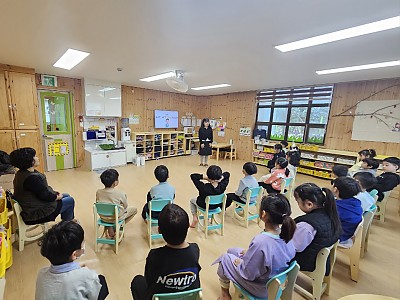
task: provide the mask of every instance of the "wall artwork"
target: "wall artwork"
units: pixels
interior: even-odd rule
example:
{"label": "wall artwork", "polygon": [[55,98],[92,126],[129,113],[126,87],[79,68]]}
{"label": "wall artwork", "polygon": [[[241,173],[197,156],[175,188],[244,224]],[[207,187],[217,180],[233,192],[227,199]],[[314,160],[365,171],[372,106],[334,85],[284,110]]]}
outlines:
{"label": "wall artwork", "polygon": [[358,103],[354,114],[354,118],[352,136],[352,140],[374,141],[379,142],[383,142],[400,143],[400,99],[398,100],[361,101],[363,102]]}

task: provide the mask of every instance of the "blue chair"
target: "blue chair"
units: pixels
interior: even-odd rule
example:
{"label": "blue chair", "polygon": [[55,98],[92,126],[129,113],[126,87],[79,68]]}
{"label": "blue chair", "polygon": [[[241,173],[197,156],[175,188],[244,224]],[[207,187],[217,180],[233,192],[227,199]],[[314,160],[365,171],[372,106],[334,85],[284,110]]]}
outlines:
{"label": "blue chair", "polygon": [[192,290],[174,293],[157,294],[153,295],[153,300],[164,300],[162,299],[169,300],[202,300],[202,290],[201,288],[197,288]]}
{"label": "blue chair", "polygon": [[[122,241],[124,234],[125,220],[118,220],[119,216],[118,211],[118,204],[102,203],[94,203],[93,208],[94,215],[95,237],[95,251],[98,252],[98,244],[108,244],[115,245],[115,253],[118,254],[118,244]],[[107,227],[110,227],[113,226],[116,234],[114,239],[104,237],[106,233]],[[105,222],[97,215],[101,215],[105,217],[113,217],[114,221],[113,223]],[[99,230],[102,225],[104,229],[101,235]]]}
{"label": "blue chair", "polygon": [[369,193],[375,200],[376,202],[378,197],[378,195],[377,197],[378,191],[379,190],[374,189],[369,192]]}
{"label": "blue chair", "polygon": [[152,228],[156,226],[158,226],[158,218],[156,218],[152,216],[152,212],[156,212],[158,213],[168,204],[174,202],[170,199],[158,199],[156,200],[152,200],[148,202],[148,205],[149,211],[146,215],[148,234],[149,243],[149,247],[152,248],[152,240],[157,239],[161,239],[163,238],[161,234],[159,233],[152,233]]}
{"label": "blue chair", "polygon": [[300,267],[294,260],[287,269],[281,273],[273,277],[267,282],[268,298],[258,298],[252,295],[234,282],[235,293],[232,299],[235,300],[243,299],[246,300],[280,300],[291,300],[293,292],[294,286]]}
{"label": "blue chair", "polygon": [[369,210],[363,213],[364,223],[362,234],[361,247],[361,252],[360,254],[362,259],[364,256],[365,252],[367,252],[369,235],[370,231],[370,226],[371,228],[373,218],[378,209],[376,205],[373,205]]}
{"label": "blue chair", "polygon": [[[292,187],[293,177],[283,178],[281,185],[281,194],[284,194],[286,197],[288,192],[289,192],[289,197],[286,198],[290,198],[290,196],[292,193]],[[285,191],[286,189],[286,193]]]}
{"label": "blue chair", "polygon": [[[224,222],[226,202],[226,194],[219,194],[221,195],[207,196],[205,200],[206,204],[206,209],[198,207],[197,211],[197,215],[199,222],[199,228],[205,232],[205,238],[209,237],[208,236],[208,231],[210,230],[221,229],[221,235],[225,234],[224,233]],[[219,207],[214,209],[209,209],[209,205],[221,205],[222,203],[222,208]],[[220,214],[220,222],[215,217]]]}
{"label": "blue chair", "polygon": [[[254,188],[248,188],[246,192],[246,203],[244,204],[240,202],[238,202],[234,200],[235,208],[233,211],[233,217],[238,220],[245,223],[246,228],[248,228],[249,219],[250,220],[257,219],[258,221],[256,222],[259,222],[259,214],[258,216],[259,208],[259,204],[260,204],[263,192],[263,188],[261,187],[256,187]],[[250,212],[250,207],[256,207],[256,213],[254,213]],[[251,198],[255,198],[256,196],[256,201],[254,202],[250,202]],[[243,215],[238,214],[242,211]]]}

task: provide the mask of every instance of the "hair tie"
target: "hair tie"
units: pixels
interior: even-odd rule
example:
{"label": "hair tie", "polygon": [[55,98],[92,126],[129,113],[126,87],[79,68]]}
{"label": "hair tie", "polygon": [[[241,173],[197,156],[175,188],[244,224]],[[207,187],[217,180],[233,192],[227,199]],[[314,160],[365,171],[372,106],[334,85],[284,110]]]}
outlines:
{"label": "hair tie", "polygon": [[287,214],[282,214],[282,218],[288,217],[287,216]]}

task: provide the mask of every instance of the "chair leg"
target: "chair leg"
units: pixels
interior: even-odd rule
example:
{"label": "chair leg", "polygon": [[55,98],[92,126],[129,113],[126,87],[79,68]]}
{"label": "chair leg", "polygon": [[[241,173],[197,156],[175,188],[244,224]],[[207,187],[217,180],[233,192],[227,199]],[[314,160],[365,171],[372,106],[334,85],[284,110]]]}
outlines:
{"label": "chair leg", "polygon": [[98,232],[99,226],[97,225],[95,225],[95,252],[98,252],[98,241],[97,243],[98,236]]}
{"label": "chair leg", "polygon": [[330,286],[331,278],[330,276],[325,276],[323,282],[324,283],[326,284],[326,288],[325,289],[324,294],[329,295],[330,290]]}
{"label": "chair leg", "polygon": [[321,299],[322,289],[322,279],[320,282],[319,280],[317,281],[314,277],[312,280],[312,290],[313,300],[319,300]]}
{"label": "chair leg", "polygon": [[25,233],[24,231],[21,235],[21,230],[19,230],[18,233],[18,238],[19,242],[18,251],[20,251],[20,252],[24,250],[24,239]]}
{"label": "chair leg", "polygon": [[116,230],[115,243],[115,253],[118,254],[119,247],[120,231],[120,226],[117,222],[116,226]]}
{"label": "chair leg", "polygon": [[350,253],[350,269],[351,279],[356,282],[358,281],[359,273],[359,253],[354,253],[358,251],[353,251]]}

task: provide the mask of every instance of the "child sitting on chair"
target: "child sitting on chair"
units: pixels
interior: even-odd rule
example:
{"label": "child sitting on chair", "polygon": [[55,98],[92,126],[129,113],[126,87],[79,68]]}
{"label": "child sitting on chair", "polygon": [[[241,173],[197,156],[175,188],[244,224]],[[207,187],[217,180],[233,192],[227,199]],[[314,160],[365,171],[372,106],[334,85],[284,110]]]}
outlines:
{"label": "child sitting on chair", "polygon": [[[195,228],[198,222],[197,213],[197,206],[198,206],[204,209],[206,208],[206,203],[205,201],[207,196],[219,195],[224,193],[229,182],[230,174],[229,172],[222,173],[222,169],[216,165],[212,165],[207,169],[206,176],[196,173],[191,174],[191,179],[199,192],[199,196],[195,197],[190,200],[190,204],[191,212],[193,216],[193,220],[190,226],[191,228]],[[222,205],[210,205],[209,209],[214,209],[218,207],[222,207]],[[230,206],[232,202],[228,198],[226,201],[226,208]],[[207,181],[209,182],[205,183],[201,180]]]}
{"label": "child sitting on chair", "polygon": [[333,181],[333,186],[332,190],[337,199],[336,204],[338,213],[342,228],[342,233],[339,238],[339,245],[343,245],[346,247],[352,247],[352,237],[354,234],[357,227],[362,220],[363,211],[361,207],[361,203],[359,199],[354,197],[362,191],[359,184],[355,179],[348,177],[339,177]]}
{"label": "child sitting on chair", "polygon": [[261,178],[262,181],[258,182],[259,186],[263,187],[269,194],[272,193],[280,193],[281,191],[281,185],[283,181],[284,178],[288,178],[290,173],[289,169],[287,168],[288,164],[288,162],[285,158],[281,157],[276,160],[275,167],[272,171],[272,173],[268,175]]}
{"label": "child sitting on chair", "polygon": [[[315,270],[317,257],[318,253],[322,248],[329,247],[336,243],[341,233],[341,223],[338,215],[335,198],[331,190],[319,187],[313,183],[305,183],[298,186],[294,191],[294,196],[301,211],[306,214],[295,218],[296,228],[292,241],[296,249],[296,255],[294,259],[300,266],[300,270],[311,272]],[[329,274],[330,270],[328,262],[325,274]]]}
{"label": "child sitting on chair", "polygon": [[377,182],[376,177],[370,173],[364,172],[359,172],[355,174],[353,178],[358,182],[360,186],[362,191],[355,196],[355,198],[359,199],[361,203],[361,206],[364,212],[368,211],[375,203],[376,202],[374,198],[366,190],[373,187]]}
{"label": "child sitting on chair", "polygon": [[[147,202],[144,206],[142,212],[142,217],[145,221],[147,213],[148,215],[149,210],[148,206],[148,202],[152,200],[163,200],[161,199],[169,200],[173,200],[175,197],[175,188],[168,183],[167,181],[169,177],[169,172],[168,168],[164,165],[159,165],[154,169],[154,174],[159,183],[151,188],[147,195]],[[158,213],[152,213],[152,218],[158,218]]]}
{"label": "child sitting on chair", "polygon": [[159,231],[168,245],[159,248],[150,250],[146,260],[144,276],[140,275],[135,276],[131,283],[131,291],[134,300],[151,300],[154,294],[161,293],[169,293],[180,292],[195,289],[200,287],[199,273],[201,269],[199,262],[200,251],[198,245],[194,243],[189,243],[185,241],[189,225],[189,219],[188,215],[182,208],[175,204],[167,204],[160,213],[158,219]]}
{"label": "child sitting on chair", "polygon": [[287,269],[296,252],[293,243],[291,242],[296,226],[294,220],[290,217],[291,213],[290,203],[284,195],[280,194],[274,194],[263,197],[260,206],[260,218],[265,224],[264,230],[253,238],[248,249],[234,248],[228,249],[227,253],[219,257],[213,264],[219,263],[218,272],[221,288],[221,293],[220,300],[230,300],[229,287],[231,280],[254,296],[258,298],[266,299],[268,293],[266,285],[269,279],[282,272]]}
{"label": "child sitting on chair", "polygon": [[[227,198],[230,202],[234,201],[238,202],[243,203],[245,204],[247,200],[246,197],[247,190],[250,188],[255,188],[259,186],[257,181],[254,177],[253,175],[257,173],[257,166],[252,162],[246,162],[243,166],[242,172],[245,176],[240,180],[238,189],[233,193],[229,193],[227,194]],[[256,201],[256,197],[250,198],[250,202],[254,202]]]}
{"label": "child sitting on chair", "polygon": [[[119,221],[123,220],[127,223],[136,215],[137,209],[133,207],[128,207],[127,196],[125,193],[114,188],[119,184],[119,173],[114,169],[106,169],[100,176],[101,181],[106,188],[97,190],[96,195],[96,202],[100,203],[104,203],[117,204],[119,209],[118,212]],[[103,222],[114,223],[115,219],[112,217],[99,215]],[[113,226],[108,226],[107,229],[110,238],[115,238],[115,231]]]}
{"label": "child sitting on chair", "polygon": [[393,190],[396,186],[400,184],[400,176],[396,173],[400,167],[400,159],[396,157],[388,157],[383,160],[383,173],[377,177],[377,183],[372,188],[367,191],[374,189],[378,190],[378,201],[382,201],[384,197],[383,193],[389,191]]}
{"label": "child sitting on chair", "polygon": [[62,221],[54,226],[45,233],[41,241],[41,254],[51,262],[51,266],[41,269],[38,274],[36,285],[35,299],[44,300],[58,299],[63,300],[88,299],[105,299],[109,293],[104,276],[100,275],[84,266],[79,265],[75,260],[81,257],[85,253],[84,231],[82,227],[77,223],[73,221]]}

